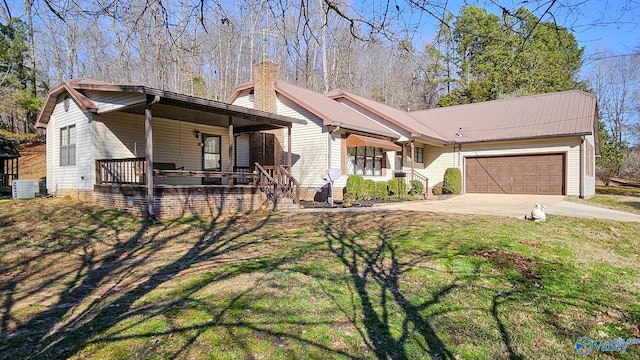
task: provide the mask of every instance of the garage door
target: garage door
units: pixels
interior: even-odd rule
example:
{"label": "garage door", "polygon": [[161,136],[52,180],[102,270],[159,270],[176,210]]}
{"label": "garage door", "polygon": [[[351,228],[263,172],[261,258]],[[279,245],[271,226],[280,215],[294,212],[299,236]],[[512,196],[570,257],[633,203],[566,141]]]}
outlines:
{"label": "garage door", "polygon": [[491,157],[466,157],[466,192],[471,193],[534,194],[565,195],[564,184],[564,154],[545,154],[543,155],[509,156]]}

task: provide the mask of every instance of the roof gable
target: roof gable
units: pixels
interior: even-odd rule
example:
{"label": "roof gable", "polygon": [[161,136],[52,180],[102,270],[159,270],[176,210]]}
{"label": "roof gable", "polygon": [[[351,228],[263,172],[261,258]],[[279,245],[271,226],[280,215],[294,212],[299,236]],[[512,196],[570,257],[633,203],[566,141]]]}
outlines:
{"label": "roof gable", "polygon": [[440,143],[445,142],[445,138],[432,129],[426,126],[410,116],[407,112],[400,110],[379,102],[337,89],[328,93],[327,96],[335,100],[345,99],[393,124],[411,132],[412,136],[425,137]]}

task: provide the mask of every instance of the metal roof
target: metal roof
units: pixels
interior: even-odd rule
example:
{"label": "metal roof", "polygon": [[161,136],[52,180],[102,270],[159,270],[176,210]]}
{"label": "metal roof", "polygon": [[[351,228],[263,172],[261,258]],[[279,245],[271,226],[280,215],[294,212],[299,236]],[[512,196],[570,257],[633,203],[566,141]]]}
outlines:
{"label": "metal roof", "polygon": [[410,112],[408,114],[426,126],[441,134],[447,141],[456,143],[535,138],[595,134],[594,128],[596,119],[596,97],[583,91],[567,91],[462,105]]}
{"label": "metal roof", "polygon": [[392,107],[385,104],[337,89],[325,94],[330,98],[337,100],[342,98],[346,99],[392,123],[412,133],[413,136],[427,138],[439,143],[445,142],[445,138],[432,129],[426,126],[412,117],[406,112]]}
{"label": "metal roof", "polygon": [[48,94],[36,123],[37,127],[45,127],[54,109],[58,97],[66,91],[77,102],[83,111],[98,112],[98,106],[82,93],[82,90],[93,90],[109,92],[119,92],[140,93],[153,96],[159,96],[161,101],[172,106],[209,112],[258,122],[271,125],[286,126],[293,123],[306,124],[306,121],[289,117],[229,104],[218,101],[206,99],[138,85],[112,84],[90,79],[81,78],[66,82],[51,90]]}
{"label": "metal roof", "polygon": [[21,157],[18,151],[15,147],[12,142],[8,140],[0,139],[0,158],[8,159]]}
{"label": "metal roof", "polygon": [[323,120],[324,125],[331,126],[338,126],[349,129],[361,131],[398,139],[400,135],[392,130],[379,124],[371,119],[344,105],[322,94],[288,83],[278,81],[275,85],[275,90],[292,100]]}

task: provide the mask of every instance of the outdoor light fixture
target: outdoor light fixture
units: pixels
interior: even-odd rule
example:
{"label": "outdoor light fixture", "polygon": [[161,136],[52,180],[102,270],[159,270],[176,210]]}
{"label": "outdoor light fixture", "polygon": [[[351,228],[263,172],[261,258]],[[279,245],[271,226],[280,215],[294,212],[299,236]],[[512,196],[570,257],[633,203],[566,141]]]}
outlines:
{"label": "outdoor light fixture", "polygon": [[251,90],[249,93],[249,100],[250,102],[254,102],[255,98],[255,95],[254,90]]}
{"label": "outdoor light fixture", "polygon": [[70,105],[70,97],[68,95],[64,98],[63,103],[64,111],[67,112],[69,111]]}
{"label": "outdoor light fixture", "polygon": [[194,134],[196,138],[200,138],[201,133],[200,132],[198,129],[195,129],[194,132]]}

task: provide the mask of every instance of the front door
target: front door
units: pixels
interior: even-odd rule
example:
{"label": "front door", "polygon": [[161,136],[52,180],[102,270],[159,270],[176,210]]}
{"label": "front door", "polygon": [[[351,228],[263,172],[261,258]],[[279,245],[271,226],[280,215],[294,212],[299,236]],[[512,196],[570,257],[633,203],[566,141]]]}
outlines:
{"label": "front door", "polygon": [[[221,171],[222,167],[221,160],[221,137],[218,135],[213,135],[203,134],[202,137],[203,144],[202,149],[202,169],[210,171]],[[217,178],[203,177],[203,184],[220,184],[222,179]]]}

